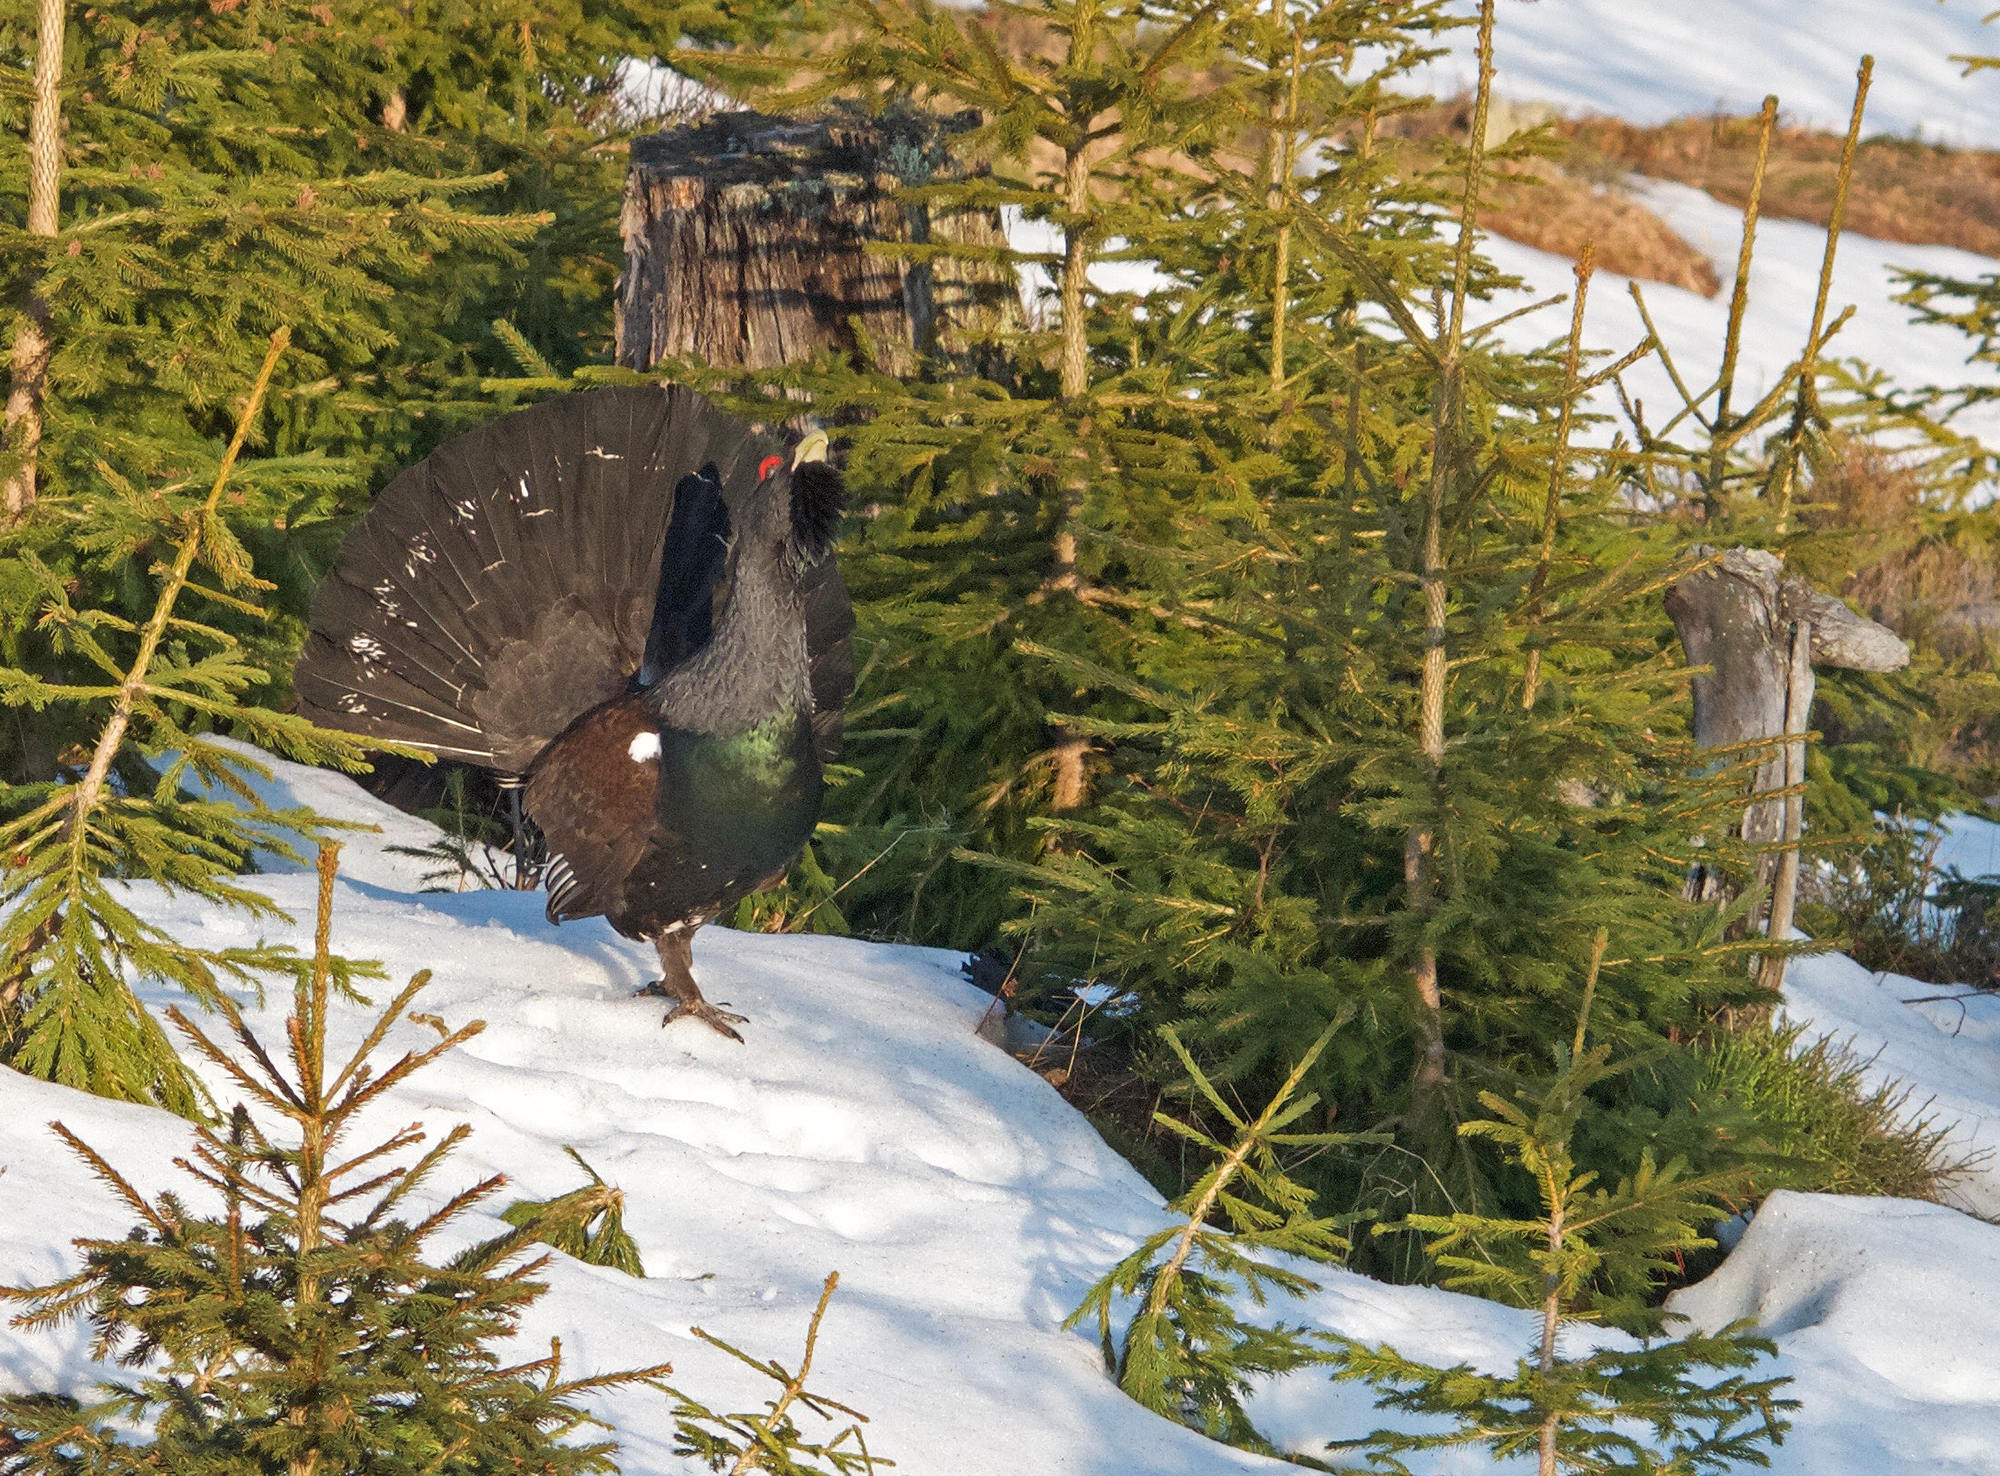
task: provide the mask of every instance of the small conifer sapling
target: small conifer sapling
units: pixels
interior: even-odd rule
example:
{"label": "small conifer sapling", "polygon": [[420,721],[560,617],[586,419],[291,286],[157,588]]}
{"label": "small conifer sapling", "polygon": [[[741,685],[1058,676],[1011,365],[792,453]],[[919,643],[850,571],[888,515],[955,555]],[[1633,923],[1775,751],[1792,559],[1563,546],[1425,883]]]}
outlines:
{"label": "small conifer sapling", "polygon": [[[139,1218],[128,1239],[78,1241],[84,1268],[54,1284],[0,1291],[25,1307],[15,1324],[32,1329],[84,1317],[94,1330],[93,1354],[132,1371],[104,1382],[94,1403],[48,1392],[0,1399],[0,1443],[8,1476],[266,1476],[334,1476],[350,1472],[613,1472],[610,1442],[572,1439],[597,1421],[579,1401],[597,1390],[660,1379],[667,1365],[566,1379],[558,1344],[546,1356],[510,1364],[498,1350],[545,1288],[532,1278],[549,1257],[527,1258],[534,1236],[519,1227],[437,1260],[427,1250],[505,1183],[496,1175],[419,1209],[417,1195],[470,1130],[461,1123],[430,1146],[419,1123],[366,1146],[351,1142],[361,1116],[397,1086],[484,1027],[478,1021],[454,1030],[410,1008],[429,975],[417,973],[376,1017],[345,1062],[328,1061],[335,848],[320,851],[318,921],[311,967],[298,979],[284,1047],[274,1051],[257,1037],[227,994],[216,999],[228,1036],[211,1036],[176,1008],[167,1013],[191,1047],[245,1096],[224,1126],[194,1125],[192,1153],[175,1164],[215,1201],[203,1208],[175,1193],[146,1198],[122,1172],[59,1123],[54,1129]],[[438,1037],[383,1064],[377,1059],[391,1031],[404,1020],[433,1028]]]}
{"label": "small conifer sapling", "polygon": [[1716,1332],[1566,1356],[1560,1344],[1563,1330],[1586,1316],[1643,1333],[1658,1333],[1666,1320],[1644,1297],[1682,1252],[1712,1244],[1702,1232],[1731,1183],[1722,1175],[1690,1176],[1678,1160],[1657,1165],[1649,1153],[1631,1175],[1608,1187],[1575,1162],[1572,1144],[1588,1091],[1636,1063],[1613,1063],[1608,1046],[1585,1047],[1586,1029],[1606,941],[1599,933],[1573,1041],[1556,1043],[1554,1071],[1537,1095],[1509,1100],[1490,1090],[1479,1096],[1489,1115],[1461,1124],[1460,1133],[1493,1142],[1511,1164],[1531,1176],[1543,1207],[1538,1218],[1508,1218],[1472,1213],[1412,1217],[1451,1288],[1541,1310],[1543,1323],[1534,1348],[1505,1373],[1425,1365],[1394,1350],[1337,1338],[1336,1378],[1375,1386],[1380,1407],[1445,1419],[1450,1429],[1382,1430],[1333,1448],[1362,1455],[1372,1468],[1407,1475],[1406,1454],[1477,1445],[1501,1459],[1534,1456],[1539,1475],[1671,1472],[1678,1476],[1713,1476],[1739,1464],[1766,1465],[1765,1445],[1781,1442],[1793,1402],[1779,1393],[1786,1381],[1749,1372],[1775,1348],[1743,1322]]}
{"label": "small conifer sapling", "polygon": [[[248,694],[269,676],[221,616],[264,616],[249,554],[218,511],[288,340],[282,329],[273,337],[229,443],[197,499],[188,485],[139,490],[108,474],[107,495],[76,514],[76,541],[107,556],[156,559],[157,595],[144,621],[76,604],[65,577],[30,554],[22,559],[36,586],[34,623],[75,674],[60,679],[0,661],[0,707],[33,713],[61,707],[94,724],[96,736],[55,781],[0,789],[0,1047],[0,1063],[64,1085],[191,1114],[201,1107],[199,1090],[131,986],[133,978],[165,980],[207,1007],[222,1003],[222,980],[253,984],[261,972],[297,970],[304,962],[288,947],[207,949],[184,943],[133,911],[115,881],[132,877],[260,918],[284,917],[268,897],[236,880],[246,858],[258,847],[288,853],[287,833],[318,834],[329,827],[308,811],[267,807],[251,782],[269,771],[213,737],[214,726],[230,726],[263,746],[305,761],[359,768],[363,751],[353,738],[253,704]],[[210,614],[198,618],[186,608],[189,596],[205,600]],[[41,517],[62,516],[63,503],[45,498]],[[327,965],[344,985],[346,964],[331,959]]]}

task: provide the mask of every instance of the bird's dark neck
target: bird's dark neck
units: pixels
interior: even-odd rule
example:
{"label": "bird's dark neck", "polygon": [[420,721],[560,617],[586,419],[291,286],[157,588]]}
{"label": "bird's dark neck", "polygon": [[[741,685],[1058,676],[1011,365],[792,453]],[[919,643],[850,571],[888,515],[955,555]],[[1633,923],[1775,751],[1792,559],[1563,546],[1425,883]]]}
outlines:
{"label": "bird's dark neck", "polygon": [[646,688],[646,699],[664,726],[720,736],[740,735],[779,714],[806,710],[810,704],[809,663],[802,604],[794,579],[779,566],[775,557],[740,559],[731,589],[708,640]]}

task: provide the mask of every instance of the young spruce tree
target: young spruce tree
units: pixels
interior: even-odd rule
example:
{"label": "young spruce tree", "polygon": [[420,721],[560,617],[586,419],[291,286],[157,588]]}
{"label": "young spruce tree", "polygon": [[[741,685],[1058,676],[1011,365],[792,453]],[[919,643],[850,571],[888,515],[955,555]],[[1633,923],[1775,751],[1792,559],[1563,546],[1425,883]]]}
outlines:
{"label": "young spruce tree", "polygon": [[[1744,1464],[1767,1465],[1766,1444],[1781,1443],[1795,1402],[1780,1395],[1786,1380],[1747,1373],[1776,1349],[1744,1322],[1718,1332],[1654,1341],[1666,1318],[1651,1305],[1652,1283],[1686,1252],[1706,1245],[1714,1198],[1732,1187],[1729,1175],[1692,1176],[1680,1160],[1661,1162],[1646,1152],[1634,1173],[1609,1185],[1577,1163],[1573,1144],[1588,1095],[1635,1063],[1615,1060],[1609,1046],[1586,1047],[1595,961],[1572,1042],[1556,1043],[1553,1073],[1534,1089],[1481,1095],[1487,1115],[1464,1123],[1460,1132],[1493,1141],[1508,1163],[1532,1179],[1540,1207],[1534,1216],[1502,1219],[1470,1213],[1413,1217],[1411,1227],[1426,1237],[1448,1286],[1517,1305],[1539,1307],[1543,1322],[1536,1346],[1505,1375],[1424,1365],[1390,1349],[1337,1338],[1336,1378],[1368,1383],[1381,1391],[1380,1407],[1449,1420],[1446,1430],[1380,1431],[1333,1448],[1363,1455],[1371,1467],[1406,1475],[1405,1454],[1480,1444],[1498,1459],[1534,1455],[1540,1475],[1674,1472],[1684,1476],[1716,1476]],[[1566,1354],[1562,1336],[1581,1304],[1596,1307],[1589,1320],[1648,1335],[1641,1347]]]}
{"label": "young spruce tree", "polygon": [[[1584,395],[1624,366],[1590,366],[1579,344],[1585,262],[1569,342],[1526,356],[1502,349],[1477,304],[1499,282],[1477,253],[1492,7],[1481,10],[1482,83],[1470,135],[1442,178],[1380,125],[1395,72],[1342,85],[1354,58],[1335,44],[1316,52],[1302,16],[1231,31],[1264,58],[1265,152],[1228,181],[1215,211],[1180,240],[1188,279],[1234,286],[1202,321],[1203,363],[1233,366],[1201,385],[1203,449],[1228,435],[1231,467],[1255,468],[1238,506],[1191,503],[1179,519],[1177,596],[1163,613],[1126,620],[1131,662],[1118,670],[1068,648],[1044,653],[1086,699],[1064,720],[1105,747],[1119,779],[1019,883],[1035,906],[1036,961],[1045,977],[1115,982],[1142,1000],[1140,1023],[1178,1022],[1228,1080],[1261,1094],[1334,1018],[1347,1019],[1309,1081],[1347,1122],[1395,1136],[1379,1153],[1322,1158],[1312,1172],[1326,1210],[1384,1215],[1511,1202],[1494,1158],[1458,1133],[1484,1084],[1536,1071],[1545,1039],[1565,1032],[1591,937],[1604,926],[1631,945],[1606,966],[1603,1030],[1632,1049],[1689,1037],[1719,1008],[1755,998],[1754,984],[1725,955],[1717,911],[1677,900],[1692,840],[1728,802],[1725,779],[1693,773],[1680,668],[1656,596],[1678,567],[1677,529],[1637,513],[1624,494],[1627,453],[1584,456],[1574,446]],[[1662,1134],[1698,1156],[1734,1151],[1672,1085],[1695,1070],[1683,1046],[1609,1089],[1587,1132],[1593,1166],[1619,1172]],[[1366,1238],[1356,1253],[1371,1268],[1409,1275],[1425,1269],[1421,1246],[1408,1236]],[[1370,6],[1312,11],[1393,25]],[[1320,69],[1313,89],[1286,80],[1311,59]]]}
{"label": "young spruce tree", "polygon": [[[1249,510],[1242,476],[1212,474],[1207,415],[1176,345],[1219,309],[1203,299],[1140,301],[1115,285],[1124,263],[1163,259],[1211,155],[1234,142],[1241,114],[1229,86],[1213,95],[1191,80],[1227,72],[1231,28],[1252,13],[1247,5],[1163,7],[1081,0],[1002,5],[980,14],[913,0],[869,0],[834,15],[841,44],[805,62],[806,75],[779,103],[802,105],[835,95],[977,117],[948,144],[974,166],[958,180],[909,184],[905,197],[939,210],[970,208],[1018,213],[1027,234],[988,255],[1054,284],[1022,329],[960,362],[938,357],[917,380],[900,382],[862,366],[797,373],[824,414],[852,416],[850,476],[880,495],[844,561],[872,652],[855,705],[849,756],[866,777],[833,797],[854,854],[840,858],[848,871],[897,845],[841,902],[857,924],[961,945],[984,946],[1020,904],[1005,874],[958,865],[965,852],[1030,861],[1048,844],[1040,820],[1085,809],[1099,792],[1105,752],[1061,715],[1076,685],[1038,653],[1053,648],[1124,673],[1143,658],[1129,627],[1174,602],[1181,575],[1171,551],[1186,520],[1214,503]],[[1105,714],[1139,712],[1106,693]],[[968,249],[937,242],[918,256]]]}
{"label": "young spruce tree", "polygon": [[[517,1228],[439,1258],[430,1246],[505,1183],[497,1175],[412,1218],[416,1197],[470,1130],[461,1124],[427,1147],[421,1127],[407,1127],[376,1143],[353,1141],[362,1114],[395,1086],[483,1028],[478,1022],[453,1030],[410,1011],[428,976],[421,972],[394,995],[345,1062],[328,1057],[329,1012],[337,998],[330,940],[337,848],[322,848],[314,956],[298,978],[283,1050],[261,1043],[227,995],[215,1001],[228,1033],[218,1039],[175,1008],[168,1014],[191,1047],[245,1095],[224,1125],[197,1124],[185,1172],[214,1203],[204,1211],[172,1192],[148,1200],[114,1166],[58,1123],[54,1130],[140,1218],[129,1239],[80,1241],[84,1269],[51,1285],[6,1291],[28,1328],[84,1317],[94,1330],[94,1352],[135,1370],[105,1383],[96,1402],[40,1393],[0,1398],[5,1468],[15,1476],[330,1476],[337,1472],[614,1472],[610,1442],[572,1438],[596,1422],[579,1400],[594,1391],[661,1377],[667,1366],[565,1379],[559,1345],[540,1358],[508,1364],[498,1349],[541,1293],[531,1231]],[[439,1038],[382,1064],[374,1060],[390,1032],[403,1022],[430,1023]]]}
{"label": "young spruce tree", "polygon": [[145,571],[151,607],[141,619],[80,605],[63,573],[29,553],[13,567],[22,606],[65,674],[54,678],[0,661],[0,710],[62,714],[62,726],[85,736],[52,782],[0,787],[0,847],[10,859],[0,878],[0,1063],[69,1086],[193,1114],[202,1106],[200,1091],[132,987],[140,979],[166,981],[206,1008],[226,1004],[222,984],[301,966],[290,948],[265,944],[215,950],[185,945],[132,909],[120,883],[133,878],[259,918],[283,917],[270,900],[236,878],[257,847],[288,851],[286,831],[319,831],[317,816],[266,808],[248,779],[269,776],[259,764],[211,736],[224,724],[272,751],[306,761],[359,767],[362,749],[349,735],[328,732],[252,701],[270,675],[214,613],[261,620],[263,583],[221,512],[231,488],[258,477],[240,459],[286,345],[283,329],[273,336],[226,450],[193,465],[189,480],[142,490],[107,469],[91,493],[44,497],[36,511],[92,569],[132,562]]}

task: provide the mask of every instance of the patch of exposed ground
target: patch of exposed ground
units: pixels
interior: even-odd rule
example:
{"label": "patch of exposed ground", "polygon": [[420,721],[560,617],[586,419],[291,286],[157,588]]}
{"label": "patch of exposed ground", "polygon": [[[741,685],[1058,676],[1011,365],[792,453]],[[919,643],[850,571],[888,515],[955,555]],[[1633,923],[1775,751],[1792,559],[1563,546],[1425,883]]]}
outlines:
{"label": "patch of exposed ground", "polygon": [[[1583,162],[1575,146],[1565,141],[1524,157],[1521,149],[1502,151],[1491,159],[1480,223],[1488,232],[1555,255],[1575,258],[1590,244],[1598,268],[1643,280],[1660,282],[1713,297],[1722,285],[1712,261],[1623,186],[1626,170],[1595,158]],[[1423,143],[1443,137],[1466,138],[1472,115],[1472,99],[1461,97],[1387,120],[1383,132],[1392,139]],[[1499,144],[1516,132],[1547,122],[1553,128],[1564,126],[1551,110],[1495,98],[1487,129],[1490,143]]]}
{"label": "patch of exposed ground", "polygon": [[[1563,118],[1548,109],[1497,101],[1495,136],[1541,123],[1551,147],[1544,157],[1497,161],[1483,225],[1497,235],[1570,258],[1593,241],[1599,266],[1624,274],[1714,294],[1721,285],[1711,262],[1626,191],[1621,181],[1633,174],[1683,183],[1738,207],[1746,203],[1754,174],[1760,121],[1756,116],[1703,116],[1643,127],[1608,117]],[[1914,139],[1875,136],[1858,144],[1845,216],[1846,231],[1880,240],[1952,247],[2000,258],[2000,151],[1955,148]],[[1843,141],[1840,136],[1781,124],[1773,133],[1760,205],[1764,217],[1829,223]],[[1396,120],[1394,132],[1414,140],[1441,134],[1466,135],[1471,100],[1460,97]]]}
{"label": "patch of exposed ground", "polygon": [[[2000,151],[1962,149],[1906,138],[1865,138],[1857,149],[1845,220],[1846,231],[1887,241],[1950,246],[2000,258]],[[1564,168],[1587,179],[1629,172],[1681,182],[1738,206],[1746,203],[1755,166],[1759,120],[1754,117],[1713,116],[1681,119],[1664,125],[1642,127],[1603,117],[1555,121],[1550,128],[1564,146]],[[1826,224],[1832,207],[1842,138],[1782,125],[1774,132],[1760,208],[1764,215]]]}

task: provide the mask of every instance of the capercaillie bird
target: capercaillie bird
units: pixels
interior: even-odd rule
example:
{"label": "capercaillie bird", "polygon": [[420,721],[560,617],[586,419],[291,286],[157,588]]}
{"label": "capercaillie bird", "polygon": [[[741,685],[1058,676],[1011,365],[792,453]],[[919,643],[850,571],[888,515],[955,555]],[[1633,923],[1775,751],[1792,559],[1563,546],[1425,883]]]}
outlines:
{"label": "capercaillie bird", "polygon": [[691,974],[691,934],[751,892],[780,881],[811,835],[822,803],[823,766],[840,748],[842,703],[853,685],[851,606],[831,550],[846,494],[821,434],[781,435],[748,425],[682,386],[606,389],[569,395],[501,417],[448,443],[391,481],[349,535],[310,605],[310,632],[294,671],[299,708],[317,723],[488,768],[521,788],[527,815],[547,840],[547,916],[554,922],[602,914],[620,934],[655,942],[663,978],[646,989],[675,1001],[664,1023],[690,1016],[737,1040],[741,1019],[707,1002]]}

